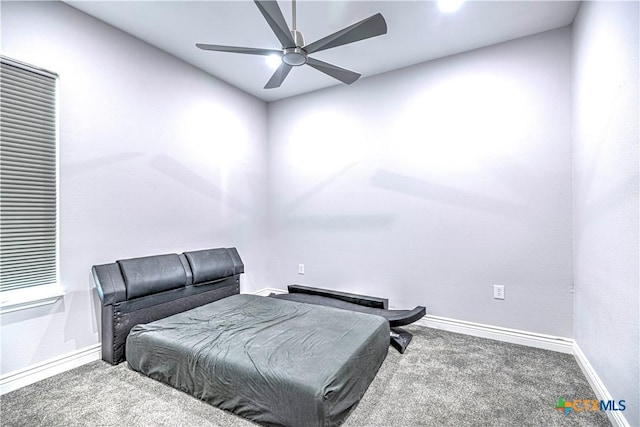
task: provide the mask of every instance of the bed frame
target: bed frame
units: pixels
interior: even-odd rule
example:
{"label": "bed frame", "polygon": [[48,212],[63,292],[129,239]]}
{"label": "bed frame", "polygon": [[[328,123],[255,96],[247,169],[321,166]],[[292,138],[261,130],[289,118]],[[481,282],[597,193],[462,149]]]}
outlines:
{"label": "bed frame", "polygon": [[174,254],[168,254],[121,260],[114,263],[92,266],[92,273],[98,295],[102,303],[101,315],[102,325],[102,360],[115,365],[125,360],[125,348],[126,338],[134,325],[154,321],[239,293],[240,276],[244,271],[244,266],[236,248],[218,248]]}
{"label": "bed frame", "polygon": [[[121,260],[114,263],[93,266],[92,270],[97,292],[102,302],[102,359],[115,365],[126,359],[130,368],[216,406],[263,425],[321,426],[340,425],[358,403],[386,357],[388,351],[390,325],[382,317],[345,310],[273,299],[254,295],[239,295],[239,277],[245,270],[236,248],[215,249]],[[388,305],[383,299],[365,298],[367,302],[383,307]]]}
{"label": "bed frame", "polygon": [[372,296],[349,293],[326,289],[293,284],[288,286],[288,294],[271,294],[269,297],[305,303],[335,307],[341,309],[373,314],[386,318],[391,328],[390,339],[390,344],[403,355],[414,335],[398,326],[409,325],[425,316],[427,309],[423,306],[417,306],[410,310],[388,310],[388,299]]}

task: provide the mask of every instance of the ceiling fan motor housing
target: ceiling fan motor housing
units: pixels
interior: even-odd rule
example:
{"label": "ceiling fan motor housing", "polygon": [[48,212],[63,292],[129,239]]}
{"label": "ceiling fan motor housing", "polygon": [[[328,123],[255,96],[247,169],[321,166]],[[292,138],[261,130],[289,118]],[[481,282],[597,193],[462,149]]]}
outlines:
{"label": "ceiling fan motor housing", "polygon": [[291,34],[296,46],[301,47],[305,45],[304,40],[303,34],[299,31],[295,30],[291,30]]}
{"label": "ceiling fan motor housing", "polygon": [[295,48],[284,48],[283,51],[282,61],[288,65],[295,66],[299,66],[304,65],[307,61],[307,54],[301,46],[304,46],[304,40],[303,36],[301,32],[296,30],[292,30],[291,34],[296,46]]}

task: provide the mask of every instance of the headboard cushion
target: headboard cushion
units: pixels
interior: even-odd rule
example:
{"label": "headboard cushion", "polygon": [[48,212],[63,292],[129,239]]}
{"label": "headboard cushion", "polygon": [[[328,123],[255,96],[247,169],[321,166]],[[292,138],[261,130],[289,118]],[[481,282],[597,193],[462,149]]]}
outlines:
{"label": "headboard cushion", "polygon": [[186,252],[184,254],[188,261],[193,274],[193,284],[196,285],[206,283],[245,272],[244,267],[240,258],[235,248],[218,248],[198,251]]}
{"label": "headboard cushion", "polygon": [[[102,303],[102,359],[112,364],[117,364],[124,360],[126,339],[132,327],[137,324],[150,322],[239,293],[240,289],[240,274],[244,272],[244,266],[236,248],[228,248],[191,252],[189,256],[182,254],[159,255],[141,258],[121,260],[110,264],[94,265],[92,271],[98,295]],[[198,273],[196,282],[198,286],[194,286],[194,276],[191,265],[195,266],[194,271]],[[222,265],[216,266],[219,261]]]}
{"label": "headboard cushion", "polygon": [[177,254],[168,254],[147,257],[129,259],[117,261],[126,285],[127,300],[187,286],[187,274]]}

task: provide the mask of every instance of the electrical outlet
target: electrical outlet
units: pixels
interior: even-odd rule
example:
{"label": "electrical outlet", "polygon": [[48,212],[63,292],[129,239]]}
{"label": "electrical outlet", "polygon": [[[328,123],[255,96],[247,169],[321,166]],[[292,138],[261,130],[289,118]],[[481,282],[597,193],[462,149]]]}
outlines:
{"label": "electrical outlet", "polygon": [[305,274],[304,265],[305,264],[299,264],[298,267],[298,274],[303,275]]}
{"label": "electrical outlet", "polygon": [[493,290],[493,298],[496,299],[504,300],[505,298],[505,289],[504,285],[494,285]]}

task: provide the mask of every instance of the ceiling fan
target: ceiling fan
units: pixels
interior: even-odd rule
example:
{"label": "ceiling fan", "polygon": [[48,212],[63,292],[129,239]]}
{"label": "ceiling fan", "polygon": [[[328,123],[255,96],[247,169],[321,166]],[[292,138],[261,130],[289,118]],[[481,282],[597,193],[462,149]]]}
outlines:
{"label": "ceiling fan", "polygon": [[290,30],[278,5],[277,1],[266,1],[254,0],[255,4],[282,45],[282,49],[266,49],[203,44],[197,43],[196,47],[205,50],[268,56],[275,55],[281,58],[282,62],[267,83],[264,89],[279,88],[293,67],[306,64],[346,84],[351,84],[359,78],[361,74],[310,57],[307,55],[331,48],[386,34],[387,28],[384,17],[378,13],[310,44],[305,45],[302,33],[296,30],[296,0],[292,0],[292,22],[293,30]]}

